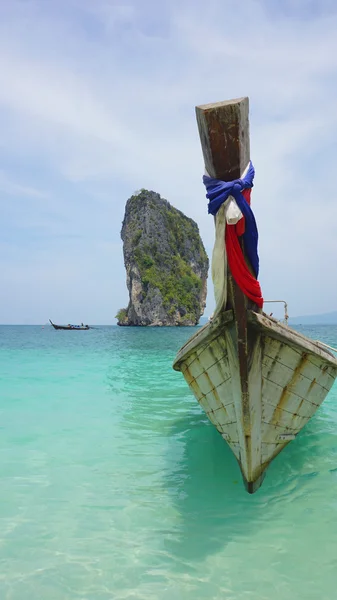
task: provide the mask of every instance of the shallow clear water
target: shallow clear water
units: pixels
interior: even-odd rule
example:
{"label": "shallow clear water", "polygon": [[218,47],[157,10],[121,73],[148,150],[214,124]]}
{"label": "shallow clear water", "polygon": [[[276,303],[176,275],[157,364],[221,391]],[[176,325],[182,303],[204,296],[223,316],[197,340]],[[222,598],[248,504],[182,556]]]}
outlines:
{"label": "shallow clear water", "polygon": [[[102,328],[85,332],[65,332],[39,327],[0,327],[0,600],[109,600],[113,599],[154,600],[223,600],[334,600],[337,594],[337,385],[302,433],[273,461],[262,488],[252,497],[244,491],[238,466],[228,447],[206,419],[181,376],[170,368],[176,351],[194,331],[187,329]],[[298,328],[315,338],[337,346],[337,327]]]}

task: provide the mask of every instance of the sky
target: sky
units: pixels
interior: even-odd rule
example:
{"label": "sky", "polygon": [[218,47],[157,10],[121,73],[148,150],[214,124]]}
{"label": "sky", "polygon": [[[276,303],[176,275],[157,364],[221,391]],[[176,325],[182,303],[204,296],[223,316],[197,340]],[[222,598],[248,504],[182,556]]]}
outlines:
{"label": "sky", "polygon": [[[337,207],[334,175],[337,162],[337,3],[333,0],[208,0],[207,4],[199,0],[0,0],[0,323],[8,323],[83,322],[94,324],[114,324],[116,311],[129,303],[120,235],[126,200],[139,188],[152,189],[197,222],[207,251],[211,255],[214,237],[213,217],[209,216],[202,180],[204,168],[195,117],[195,106],[243,96],[250,98],[251,157],[257,173],[251,202],[259,228],[260,281],[265,299],[286,299],[291,316],[337,310]],[[214,308],[213,287],[209,277],[206,316]]]}

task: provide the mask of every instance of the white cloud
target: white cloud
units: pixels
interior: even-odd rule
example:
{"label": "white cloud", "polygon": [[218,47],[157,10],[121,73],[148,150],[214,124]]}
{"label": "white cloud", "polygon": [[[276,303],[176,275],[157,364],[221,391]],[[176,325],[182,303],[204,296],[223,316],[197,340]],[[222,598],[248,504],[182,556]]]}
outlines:
{"label": "white cloud", "polygon": [[7,176],[5,172],[0,170],[0,192],[4,194],[12,195],[16,196],[18,195],[44,199],[48,197],[48,192],[32,187],[19,184],[14,181],[10,180]]}
{"label": "white cloud", "polygon": [[[37,1],[0,4],[0,103],[0,158],[10,163],[8,170],[1,166],[0,189],[20,196],[48,194],[47,212],[41,220],[41,203],[36,203],[26,222],[32,229],[34,220],[54,235],[84,232],[87,240],[92,226],[98,244],[100,234],[118,244],[123,207],[128,196],[138,187],[149,187],[159,192],[173,204],[197,220],[210,254],[213,237],[213,222],[207,215],[206,202],[201,182],[202,160],[194,114],[194,105],[242,95],[250,95],[252,157],[257,171],[253,202],[260,230],[261,278],[269,297],[283,290],[295,312],[318,312],[323,307],[320,290],[308,283],[308,273],[319,271],[324,289],[324,310],[336,309],[336,285],[330,276],[331,256],[337,249],[333,227],[337,213],[333,200],[334,192],[333,171],[336,155],[334,148],[337,120],[334,104],[337,62],[336,17],[328,3],[298,24],[287,11],[276,17],[261,3],[251,0],[240,2],[212,0],[205,12],[200,2],[164,3],[161,12],[155,3],[144,2],[141,12],[136,2],[59,2],[56,8]],[[105,315],[109,306],[113,315],[126,295],[121,252],[114,268],[120,291],[116,297],[104,298]],[[113,277],[108,256],[97,246],[97,261],[104,262],[107,278]],[[21,179],[17,166],[19,160],[32,174]],[[75,267],[81,272],[81,259],[78,255]],[[63,256],[61,252],[59,262],[61,273]]]}

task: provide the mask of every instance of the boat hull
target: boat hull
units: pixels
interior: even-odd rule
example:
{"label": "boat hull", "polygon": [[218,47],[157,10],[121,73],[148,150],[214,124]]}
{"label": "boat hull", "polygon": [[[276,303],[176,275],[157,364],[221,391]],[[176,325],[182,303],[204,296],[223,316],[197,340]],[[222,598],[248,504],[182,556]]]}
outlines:
{"label": "boat hull", "polygon": [[77,331],[85,331],[89,329],[89,327],[76,327],[58,326],[53,324],[54,329],[58,330]]}
{"label": "boat hull", "polygon": [[50,319],[50,323],[54,329],[59,330],[65,330],[70,331],[68,330],[75,331],[75,330],[78,331],[88,330],[91,328],[88,326],[73,326],[69,325],[65,326],[61,325],[58,325],[54,324]]}
{"label": "boat hull", "polygon": [[210,420],[231,448],[239,463],[247,491],[252,494],[260,487],[269,464],[306,424],[326,397],[337,375],[337,360],[321,346],[264,314],[247,311],[247,369],[243,368],[240,359],[240,343],[237,324],[232,310],[221,312],[216,319],[205,326],[179,351],[173,366],[183,374],[191,390]]}

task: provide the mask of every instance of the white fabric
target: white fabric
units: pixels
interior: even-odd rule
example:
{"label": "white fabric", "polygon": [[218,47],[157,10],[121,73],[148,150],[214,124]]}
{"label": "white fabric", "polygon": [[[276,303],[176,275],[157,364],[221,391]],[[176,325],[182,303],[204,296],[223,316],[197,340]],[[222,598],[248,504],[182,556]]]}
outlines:
{"label": "white fabric", "polygon": [[222,205],[217,213],[215,217],[215,240],[212,257],[212,276],[214,291],[215,302],[216,306],[214,315],[218,313],[221,308],[227,302],[227,257],[225,243],[225,239],[226,217],[225,213],[226,209],[225,205]]}
{"label": "white fabric", "polygon": [[237,205],[237,204],[234,198],[230,196],[226,202],[227,205],[226,210],[226,221],[228,224],[233,225],[237,223],[242,217],[243,216],[241,211]]}

